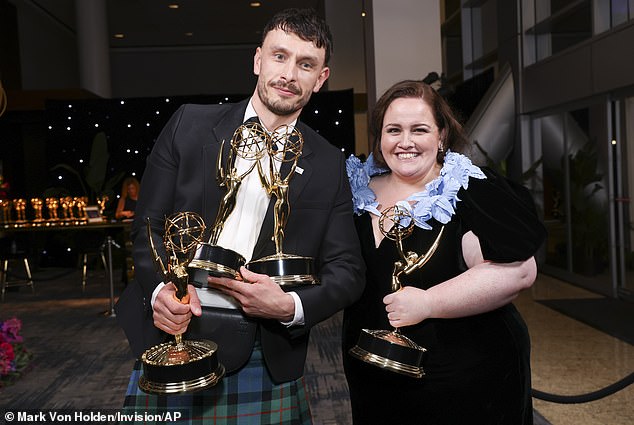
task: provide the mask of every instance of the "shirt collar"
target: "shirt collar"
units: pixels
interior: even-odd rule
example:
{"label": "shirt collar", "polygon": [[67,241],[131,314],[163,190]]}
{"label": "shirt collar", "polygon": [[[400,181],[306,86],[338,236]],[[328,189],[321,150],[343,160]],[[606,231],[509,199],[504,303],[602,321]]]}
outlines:
{"label": "shirt collar", "polygon": [[[249,119],[255,117],[257,117],[257,114],[252,104],[252,98],[250,98],[243,118],[243,122],[245,122]],[[297,119],[296,119],[288,125],[295,127],[297,123]],[[264,124],[260,122],[260,123],[264,128]],[[270,130],[265,128],[266,130],[270,132]]]}

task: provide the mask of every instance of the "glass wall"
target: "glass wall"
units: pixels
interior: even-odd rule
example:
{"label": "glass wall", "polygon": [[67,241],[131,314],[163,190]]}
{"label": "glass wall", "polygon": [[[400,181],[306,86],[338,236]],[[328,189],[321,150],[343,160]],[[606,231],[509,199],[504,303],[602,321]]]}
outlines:
{"label": "glass wall", "polygon": [[497,62],[498,36],[498,32],[490,29],[498,27],[498,20],[497,13],[498,7],[497,0],[487,0],[489,1],[470,2],[468,1],[462,4],[465,6],[462,10],[462,21],[464,73],[464,80],[471,78],[481,73],[492,66]]}
{"label": "glass wall", "polygon": [[526,65],[542,60],[592,37],[593,32],[592,0],[522,0],[522,21],[525,43],[525,61]]}
{"label": "glass wall", "polygon": [[524,61],[527,66],[589,39],[594,35],[607,31],[634,18],[634,0],[522,0],[522,29],[524,36]]}
{"label": "glass wall", "polygon": [[619,260],[617,264],[619,272],[618,287],[620,295],[634,300],[634,210],[631,203],[632,191],[634,191],[634,97],[628,97],[623,100],[617,110],[617,118],[616,123],[618,127],[617,134],[613,144],[614,160],[617,176],[617,189],[615,199],[616,217],[621,220],[620,230],[617,229],[617,254]]}
{"label": "glass wall", "polygon": [[598,105],[550,115],[535,119],[534,129],[541,143],[543,166],[543,195],[544,221],[548,230],[545,264],[562,273],[574,275],[573,280],[589,282],[603,288],[608,293],[611,287],[608,189],[609,175],[606,168],[608,162],[606,144],[606,117],[605,108]]}
{"label": "glass wall", "polygon": [[532,127],[533,139],[541,149],[543,205],[544,220],[548,233],[544,262],[544,271],[606,295],[630,298],[634,295],[634,212],[630,206],[630,188],[634,187],[634,168],[627,164],[634,164],[634,97],[621,100],[601,102],[577,109],[552,114],[533,119]]}
{"label": "glass wall", "polygon": [[594,32],[597,34],[606,31],[627,21],[634,18],[634,0],[594,0]]}

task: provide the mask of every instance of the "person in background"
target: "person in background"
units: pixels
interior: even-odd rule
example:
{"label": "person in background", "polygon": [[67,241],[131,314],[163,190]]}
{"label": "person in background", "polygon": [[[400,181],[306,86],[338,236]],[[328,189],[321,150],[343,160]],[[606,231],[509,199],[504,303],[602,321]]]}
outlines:
{"label": "person in background", "polygon": [[[346,161],[353,194],[355,222],[367,268],[365,290],[360,300],[345,310],[343,328],[344,369],[349,386],[354,425],[382,424],[496,424],[519,425],[532,423],[530,343],[527,327],[511,302],[519,293],[533,284],[536,274],[534,255],[545,239],[545,229],[538,217],[528,190],[488,169],[475,166],[463,153],[468,151],[469,144],[460,125],[445,100],[430,86],[420,81],[408,80],[395,84],[379,99],[373,112],[370,129],[374,140],[371,154],[365,163],[352,156]],[[427,350],[422,364],[425,376],[417,378],[365,363],[347,353],[357,342],[362,329],[395,329]],[[409,257],[426,254],[443,228],[437,249],[426,264],[401,278],[402,289],[394,291],[392,285],[394,274],[401,270],[395,263],[404,261],[394,241],[386,237],[379,226],[380,213],[395,205],[410,213],[415,223],[413,232],[403,240],[403,250]]]}
{"label": "person in background", "polygon": [[[157,140],[147,160],[133,227],[135,282],[128,285],[117,304],[117,319],[126,332],[135,356],[171,335],[185,333],[185,339],[208,339],[218,343],[218,358],[228,372],[216,386],[191,394],[164,396],[145,395],[137,386],[142,363],[137,362],[128,387],[124,409],[147,410],[147,406],[185,407],[197,418],[208,419],[216,424],[252,423],[265,424],[311,424],[311,420],[303,374],[311,328],[357,300],[362,293],[364,267],[353,222],[351,195],[342,152],[298,119],[313,92],[318,92],[329,76],[328,61],[333,47],[328,25],[311,10],[287,9],[276,14],[264,27],[261,45],[255,51],[253,69],[258,81],[252,96],[239,103],[211,105],[183,105],[172,117]],[[289,203],[293,207],[286,226],[284,245],[298,255],[314,258],[320,284],[293,288],[286,292],[268,276],[251,272],[243,267],[240,271],[243,280],[209,277],[209,287],[196,288],[189,284],[190,304],[182,304],[175,300],[175,286],[169,282],[161,282],[154,269],[146,231],[146,218],[150,218],[154,240],[163,238],[165,217],[178,212],[194,212],[200,214],[208,225],[213,222],[225,191],[215,181],[215,163],[223,140],[231,140],[236,127],[256,117],[269,133],[282,125],[294,125],[304,137],[303,151],[289,186]],[[220,234],[218,244],[241,254],[248,260],[275,254],[273,208],[275,200],[268,196],[255,170],[246,176],[237,192],[235,205]]]}
{"label": "person in background", "polygon": [[115,219],[129,219],[134,218],[139,191],[140,184],[135,177],[127,177],[122,184],[121,195],[119,199],[115,213]]}
{"label": "person in background", "polygon": [[[121,195],[118,201],[115,213],[115,219],[130,221],[135,217],[135,211],[138,198],[140,183],[135,177],[130,176],[124,179],[121,188]],[[122,281],[126,286],[134,277],[134,262],[132,256],[132,243],[130,233],[130,228],[126,226],[123,231],[123,238],[122,242],[125,249],[125,254],[124,265],[122,268]]]}

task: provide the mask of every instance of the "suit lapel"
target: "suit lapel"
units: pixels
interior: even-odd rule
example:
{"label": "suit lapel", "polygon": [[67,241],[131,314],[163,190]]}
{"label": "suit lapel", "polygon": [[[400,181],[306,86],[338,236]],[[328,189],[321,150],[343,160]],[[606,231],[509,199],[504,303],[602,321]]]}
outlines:
{"label": "suit lapel", "polygon": [[248,99],[238,103],[228,111],[226,115],[220,120],[213,130],[217,144],[225,140],[227,145],[229,144],[235,131],[242,123],[247,104],[248,104]]}
{"label": "suit lapel", "polygon": [[[313,168],[311,163],[312,151],[309,138],[305,138],[301,156],[300,157],[295,173],[291,178],[289,194],[289,202],[291,206],[291,215],[292,211],[293,203],[297,201],[302,193],[313,172]],[[297,129],[304,135],[308,134],[308,127],[299,121],[297,124]],[[287,168],[290,167],[290,164],[285,164]]]}
{"label": "suit lapel", "polygon": [[214,127],[210,136],[210,143],[203,146],[204,200],[203,212],[206,223],[210,226],[215,220],[219,203],[219,187],[216,179],[217,171],[216,166],[220,147],[223,140],[225,141],[222,157],[223,165],[227,160],[230,148],[230,143],[235,130],[242,122],[248,101],[248,99],[234,105],[218,122],[216,126]]}

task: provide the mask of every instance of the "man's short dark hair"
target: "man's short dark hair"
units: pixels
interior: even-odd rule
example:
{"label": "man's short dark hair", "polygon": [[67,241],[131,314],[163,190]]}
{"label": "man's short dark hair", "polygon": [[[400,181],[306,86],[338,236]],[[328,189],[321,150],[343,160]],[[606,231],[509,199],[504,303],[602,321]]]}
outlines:
{"label": "man's short dark hair", "polygon": [[295,34],[303,40],[313,42],[317,48],[325,48],[325,64],[327,65],[333,50],[333,43],[331,34],[329,28],[324,19],[317,15],[315,9],[307,9],[289,8],[279,12],[271,18],[264,28],[262,35],[262,43],[269,32],[276,29],[280,29],[286,32]]}

